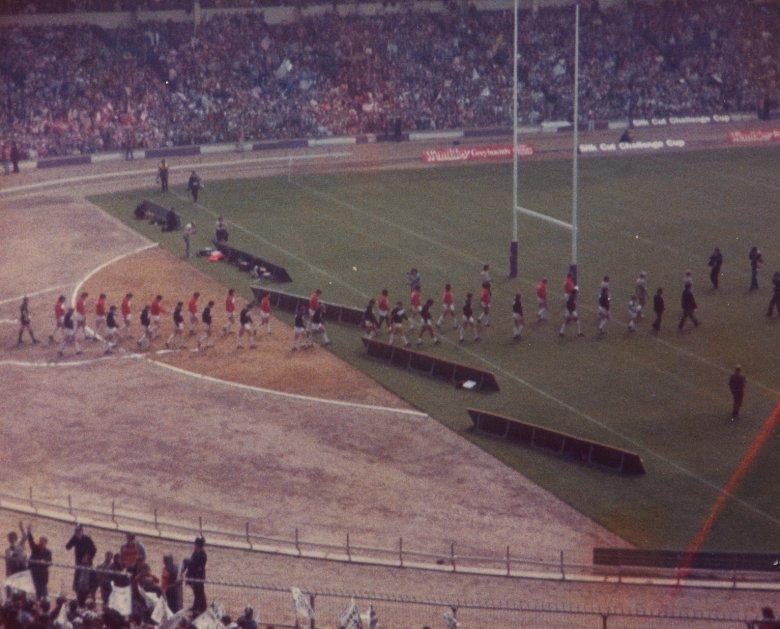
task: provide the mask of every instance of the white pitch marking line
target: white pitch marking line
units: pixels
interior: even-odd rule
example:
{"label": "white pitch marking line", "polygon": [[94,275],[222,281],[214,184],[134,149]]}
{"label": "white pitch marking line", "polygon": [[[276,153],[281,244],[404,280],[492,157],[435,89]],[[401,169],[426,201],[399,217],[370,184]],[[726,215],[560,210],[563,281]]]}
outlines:
{"label": "white pitch marking line", "polygon": [[19,320],[15,319],[0,319],[0,324],[17,324]]}
{"label": "white pitch marking line", "polygon": [[32,297],[52,292],[66,288],[71,286],[76,282],[71,282],[71,283],[54,286],[23,294],[16,297],[6,298],[0,301],[0,305],[14,302],[19,301],[25,296]]}
{"label": "white pitch marking line", "polygon": [[522,207],[515,208],[518,213],[530,216],[566,229],[570,231],[573,230],[573,225],[564,221],[557,219],[545,214]]}
{"label": "white pitch marking line", "polygon": [[139,354],[122,354],[114,356],[104,356],[88,359],[72,360],[62,359],[59,361],[54,360],[44,361],[29,361],[7,360],[0,361],[0,366],[10,366],[36,368],[48,368],[53,367],[57,368],[87,366],[97,362],[115,360],[121,358],[128,358],[139,359]]}
{"label": "white pitch marking line", "polygon": [[[229,160],[206,163],[189,163],[170,167],[170,171],[190,170],[194,168],[201,170],[208,170],[225,166],[248,165],[273,162],[278,162],[282,164],[310,160],[320,158],[328,158],[351,157],[353,152],[335,152],[331,153],[316,153],[292,156],[264,157],[241,160]],[[121,177],[133,177],[153,175],[157,174],[156,168],[148,169],[116,171],[91,175],[83,175],[57,179],[5,188],[0,190],[0,194],[10,195],[15,193],[41,189],[58,185],[106,180]]]}

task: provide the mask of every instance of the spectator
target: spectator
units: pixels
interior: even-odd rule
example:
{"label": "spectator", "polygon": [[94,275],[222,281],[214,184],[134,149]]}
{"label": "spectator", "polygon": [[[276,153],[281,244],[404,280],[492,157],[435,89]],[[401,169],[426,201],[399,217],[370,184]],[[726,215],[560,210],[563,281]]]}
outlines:
{"label": "spectator", "polygon": [[104,561],[97,566],[98,582],[101,595],[101,600],[104,607],[108,605],[108,601],[111,590],[112,576],[111,572],[114,568],[114,554],[110,551],[106,551],[104,555]]}
{"label": "spectator", "polygon": [[8,546],[5,552],[5,573],[7,577],[27,569],[27,557],[24,548],[24,541],[19,542],[19,537],[15,531],[10,531],[7,537],[8,541]]}
{"label": "spectator", "polygon": [[187,584],[193,589],[194,601],[191,610],[195,616],[206,610],[207,604],[204,581],[206,577],[206,572],[207,554],[204,549],[205,545],[205,538],[199,537],[194,540],[194,549],[190,558],[185,561],[183,574],[187,575]]}
{"label": "spectator", "polygon": [[[96,555],[97,550],[91,537],[85,534],[83,525],[77,523],[72,536],[66,544],[66,550],[74,549],[74,562],[76,566],[84,565],[84,558],[88,556],[90,560]],[[74,591],[76,587],[76,572],[74,572],[73,585]]]}
{"label": "spectator", "polygon": [[136,568],[138,564],[146,561],[146,550],[143,544],[137,540],[135,534],[131,533],[126,533],[126,542],[120,548],[120,557],[123,569],[133,575],[136,573]]}
{"label": "spectator", "polygon": [[31,524],[28,524],[26,534],[20,521],[20,528],[28,543],[31,551],[30,558],[30,569],[33,582],[36,592],[37,599],[43,599],[48,597],[49,567],[52,561],[52,555],[51,550],[47,548],[48,539],[44,536],[40,536],[37,543],[33,539]]}
{"label": "spectator", "polygon": [[77,596],[78,605],[84,607],[88,599],[94,599],[99,583],[97,574],[92,567],[93,562],[91,555],[85,554],[82,558],[82,562],[76,568],[74,572],[74,590]]}
{"label": "spectator", "polygon": [[161,576],[161,588],[166,598],[167,603],[170,609],[175,613],[179,611],[182,607],[182,590],[181,583],[179,579],[179,572],[178,568],[174,562],[172,555],[166,554],[163,558],[163,568]]}

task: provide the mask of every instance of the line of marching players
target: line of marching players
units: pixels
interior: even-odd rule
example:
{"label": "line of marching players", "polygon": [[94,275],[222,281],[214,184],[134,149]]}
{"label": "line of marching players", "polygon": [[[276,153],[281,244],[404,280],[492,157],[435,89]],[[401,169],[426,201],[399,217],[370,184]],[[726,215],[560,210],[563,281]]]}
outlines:
{"label": "line of marching players", "polygon": [[[165,348],[171,350],[189,349],[188,339],[196,339],[196,350],[203,352],[214,346],[219,329],[215,321],[217,315],[215,301],[209,300],[201,310],[201,294],[194,291],[186,304],[179,300],[170,314],[162,295],[158,295],[148,304],[144,305],[140,312],[140,332],[133,333],[133,293],[126,293],[119,306],[108,303],[107,294],[101,293],[92,307],[88,306],[89,293],[82,291],[72,306],[68,306],[65,295],[59,295],[54,304],[54,328],[48,337],[49,345],[59,344],[58,356],[62,357],[69,349],[79,356],[83,351],[79,340],[100,341],[105,345],[104,354],[111,354],[123,341],[134,340],[139,350],[148,350],[161,335],[163,317],[170,316],[174,328],[165,342]],[[224,304],[224,324],[220,330],[223,337],[231,335],[237,325],[236,349],[257,348],[258,333],[264,330],[267,335],[271,335],[271,306],[269,294],[264,291],[258,303],[248,302],[239,310],[235,289],[228,289]],[[308,308],[302,305],[295,317],[293,350],[313,348],[315,338],[320,337],[326,346],[331,342],[324,325],[325,305],[319,302],[321,292],[318,288],[311,296]],[[24,297],[20,307],[18,345],[22,346],[25,330],[34,344],[39,342],[33,331],[28,297]],[[94,312],[92,328],[87,326],[88,309]],[[252,317],[257,310],[257,321]]]}
{"label": "line of marching players", "polygon": [[[484,265],[480,275],[481,291],[476,305],[474,293],[468,292],[463,299],[460,317],[456,313],[456,301],[451,284],[444,285],[438,319],[434,313],[435,299],[423,299],[421,275],[414,267],[406,277],[410,292],[408,313],[402,300],[391,302],[388,289],[383,289],[377,299],[370,299],[365,309],[363,318],[364,336],[373,338],[385,327],[392,345],[398,338],[406,347],[411,344],[405,333],[416,334],[416,344],[421,345],[425,336],[429,336],[434,344],[438,344],[443,326],[449,323],[458,333],[461,344],[471,334],[474,341],[480,341],[484,329],[489,327],[493,301],[491,289],[490,265]],[[653,314],[652,330],[656,335],[660,333],[666,306],[663,288],[657,288],[652,298],[649,293],[647,273],[643,271],[636,278],[633,292],[627,300],[628,332],[633,333],[650,308]],[[563,314],[559,334],[562,338],[570,326],[576,330],[577,336],[585,336],[577,310],[579,290],[571,273],[566,276],[563,286]],[[682,330],[689,319],[695,328],[701,324],[697,316],[698,307],[693,292],[693,277],[691,271],[685,271],[680,301],[681,313],[677,329]],[[599,336],[606,334],[611,317],[611,293],[609,276],[604,276],[600,285],[597,301],[598,311],[597,332]],[[522,295],[518,292],[511,303],[513,339],[520,340],[526,325]],[[535,287],[537,323],[548,320],[548,279],[543,277]],[[717,247],[709,259],[710,279],[713,290],[718,290],[723,257]],[[776,312],[780,315],[780,271],[773,275],[773,294],[765,316],[770,317]],[[750,291],[758,290],[758,270],[763,262],[761,252],[754,248],[750,251],[751,273]]]}

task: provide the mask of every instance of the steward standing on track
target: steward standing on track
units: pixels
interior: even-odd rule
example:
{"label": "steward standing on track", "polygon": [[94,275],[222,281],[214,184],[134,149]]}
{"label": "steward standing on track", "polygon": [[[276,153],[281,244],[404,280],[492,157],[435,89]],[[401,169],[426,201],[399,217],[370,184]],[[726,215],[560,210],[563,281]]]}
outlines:
{"label": "steward standing on track", "polygon": [[744,397],[744,392],[746,381],[746,377],[742,374],[740,365],[736,365],[733,374],[730,376],[728,384],[733,398],[733,404],[731,416],[731,423],[739,419],[739,413]]}
{"label": "steward standing on track", "polygon": [[766,316],[768,317],[772,317],[775,308],[780,316],[780,271],[776,271],[773,276],[773,295],[770,301]]}
{"label": "steward standing on track", "polygon": [[749,259],[751,267],[751,279],[750,290],[759,290],[758,279],[758,270],[764,261],[760,250],[754,246],[749,250]]}
{"label": "steward standing on track", "polygon": [[681,307],[683,312],[678,326],[678,330],[682,330],[686,319],[690,318],[693,322],[695,327],[698,327],[699,323],[695,316],[695,312],[697,309],[697,305],[692,290],[691,286],[686,284],[681,296]]}
{"label": "steward standing on track", "polygon": [[203,187],[200,177],[192,170],[188,181],[187,188],[191,195],[193,200],[197,204],[199,192]]}
{"label": "steward standing on track", "polygon": [[161,186],[161,192],[168,192],[168,185],[169,169],[166,163],[165,159],[162,159],[158,167],[158,175],[157,180]]}
{"label": "steward standing on track", "polygon": [[661,323],[665,307],[665,302],[663,296],[663,288],[658,288],[654,296],[653,305],[655,315],[655,319],[652,325],[652,328],[656,334],[660,333]]}

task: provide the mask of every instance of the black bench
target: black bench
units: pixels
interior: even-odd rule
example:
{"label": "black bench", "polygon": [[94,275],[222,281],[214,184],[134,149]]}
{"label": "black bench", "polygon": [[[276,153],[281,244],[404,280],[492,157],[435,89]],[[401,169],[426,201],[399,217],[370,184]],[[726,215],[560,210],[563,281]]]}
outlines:
{"label": "black bench", "polygon": [[504,439],[510,442],[535,448],[571,461],[575,461],[591,466],[609,470],[625,475],[640,475],[645,473],[643,462],[639,454],[611,446],[577,437],[558,431],[494,413],[475,409],[467,409],[477,432]]}
{"label": "black bench", "polygon": [[237,266],[242,270],[249,271],[256,265],[266,270],[269,274],[271,281],[283,283],[293,281],[286,269],[267,260],[257,256],[245,252],[235,248],[222,241],[214,241],[213,243],[215,248],[222,252],[228,262]]}
{"label": "black bench", "polygon": [[[262,287],[257,287],[253,286],[252,290],[258,302],[260,300],[262,292],[267,292],[271,303],[274,308],[295,314],[302,303],[308,309],[309,303],[309,299],[305,297],[273,290]],[[363,318],[363,312],[359,309],[332,303],[320,301],[324,308],[323,318],[327,321],[357,325],[361,325]]]}
{"label": "black bench", "polygon": [[363,342],[370,356],[390,363],[395,366],[421,373],[459,385],[467,381],[472,381],[476,383],[475,390],[482,391],[499,391],[499,386],[494,374],[458,363],[383,342],[374,339],[362,338]]}

